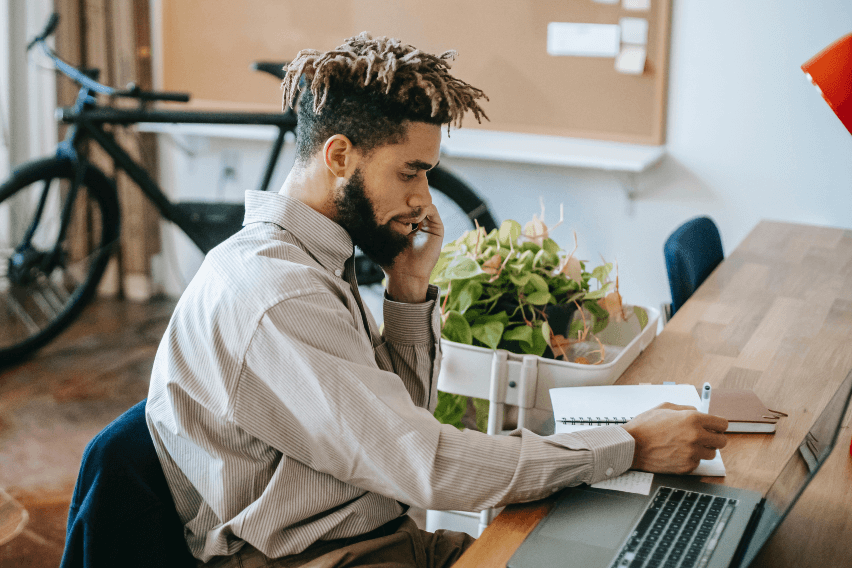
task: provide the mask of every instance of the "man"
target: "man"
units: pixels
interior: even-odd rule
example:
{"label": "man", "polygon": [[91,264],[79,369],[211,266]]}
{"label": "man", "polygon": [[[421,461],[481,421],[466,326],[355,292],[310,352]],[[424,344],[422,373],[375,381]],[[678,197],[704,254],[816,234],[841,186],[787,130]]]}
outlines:
{"label": "man", "polygon": [[[429,195],[426,172],[438,164],[441,126],[460,123],[465,111],[485,116],[477,101],[485,94],[448,74],[451,52],[436,57],[394,40],[361,34],[330,52],[302,51],[289,67],[284,83],[285,105],[293,103],[303,76],[297,137],[298,159],[278,195],[247,191],[245,228],[211,252],[180,300],[157,353],[147,406],[148,424],[192,552],[200,562],[220,566],[441,566],[453,563],[473,539],[461,533],[420,531],[405,513],[408,508],[476,510],[544,497],[564,486],[615,477],[630,467],[653,471],[686,472],[725,445],[725,421],[685,407],[663,406],[625,424],[542,438],[524,429],[499,438],[440,424],[433,417],[440,360],[440,322],[436,288],[427,283],[442,246],[443,226]],[[382,334],[360,298],[354,276],[353,242],[385,269],[387,281]]]}

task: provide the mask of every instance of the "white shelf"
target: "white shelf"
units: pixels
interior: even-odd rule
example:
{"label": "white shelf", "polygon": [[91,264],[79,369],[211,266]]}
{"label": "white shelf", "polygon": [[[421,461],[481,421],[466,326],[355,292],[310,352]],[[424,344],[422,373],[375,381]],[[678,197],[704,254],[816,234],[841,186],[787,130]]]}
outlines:
{"label": "white shelf", "polygon": [[450,157],[473,158],[509,162],[529,163],[633,173],[641,173],[660,161],[666,152],[665,146],[651,146],[594,140],[506,132],[462,129],[451,132],[449,137],[443,132],[442,153]]}
{"label": "white shelf", "polygon": [[[633,173],[641,173],[660,161],[666,152],[665,146],[650,146],[584,139],[494,131],[460,129],[452,131],[450,138],[443,130],[442,153],[447,156],[510,162],[529,163]],[[139,123],[138,130],[146,132],[165,133],[180,137],[192,136],[266,141],[272,141],[276,138],[278,130],[275,126],[255,125],[177,124],[169,123]]]}
{"label": "white shelf", "polygon": [[[274,141],[277,137],[279,129],[275,126],[269,125],[200,124],[150,123],[137,123],[137,129],[141,132],[151,132],[169,134],[176,137],[186,137],[191,136],[211,138],[220,138],[265,141]],[[295,137],[292,133],[288,133],[287,139]]]}

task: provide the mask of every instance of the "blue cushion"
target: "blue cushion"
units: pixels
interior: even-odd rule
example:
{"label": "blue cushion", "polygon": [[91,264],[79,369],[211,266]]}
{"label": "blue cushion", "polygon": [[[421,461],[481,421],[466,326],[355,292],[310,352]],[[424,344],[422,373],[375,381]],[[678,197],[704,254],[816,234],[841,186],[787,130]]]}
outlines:
{"label": "blue cushion", "polygon": [[681,307],[724,258],[720,234],[714,222],[709,217],[698,217],[685,223],[672,233],[665,243],[664,252],[672,298],[672,316]]}
{"label": "blue cushion", "polygon": [[65,547],[61,568],[134,567],[187,567],[196,565],[184,539],[183,526],[179,518],[145,421],[145,399],[124,413],[96,436],[85,449],[69,513]]}

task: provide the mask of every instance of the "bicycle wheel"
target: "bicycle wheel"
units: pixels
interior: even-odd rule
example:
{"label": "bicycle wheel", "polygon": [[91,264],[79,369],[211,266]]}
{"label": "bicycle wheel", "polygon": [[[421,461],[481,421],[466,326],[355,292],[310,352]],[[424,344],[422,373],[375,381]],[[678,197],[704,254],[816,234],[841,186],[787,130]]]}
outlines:
{"label": "bicycle wheel", "polygon": [[[452,241],[459,237],[462,233],[475,227],[475,222],[489,231],[498,227],[486,203],[475,191],[453,174],[439,166],[431,170],[427,174],[433,202],[438,210],[445,228],[444,244]],[[356,265],[356,277],[360,285],[369,285],[381,282],[384,277],[383,270],[359,252],[355,259]]]}
{"label": "bicycle wheel", "polygon": [[104,271],[119,233],[119,211],[116,193],[112,181],[91,165],[78,169],[68,160],[49,158],[28,163],[14,172],[11,178],[0,187],[0,366],[16,362],[43,346],[69,325],[91,298]]}

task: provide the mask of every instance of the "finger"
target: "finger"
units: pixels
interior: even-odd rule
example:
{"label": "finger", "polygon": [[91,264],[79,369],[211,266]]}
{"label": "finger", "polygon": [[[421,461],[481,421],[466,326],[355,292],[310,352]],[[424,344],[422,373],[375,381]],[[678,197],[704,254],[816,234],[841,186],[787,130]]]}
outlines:
{"label": "finger", "polygon": [[443,224],[438,211],[434,204],[432,204],[425,209],[425,217],[420,224],[419,230],[433,234],[438,234],[443,236]]}
{"label": "finger", "polygon": [[671,410],[696,410],[696,407],[692,406],[682,405],[666,402],[657,406],[656,408]]}
{"label": "finger", "polygon": [[728,427],[728,420],[722,417],[714,415],[704,414],[700,414],[700,420],[703,428],[707,430],[718,432],[725,432]]}
{"label": "finger", "polygon": [[724,448],[727,444],[727,437],[723,434],[718,433],[706,430],[704,430],[698,441],[702,445],[713,448]]}
{"label": "finger", "polygon": [[715,458],[716,454],[716,449],[704,447],[703,446],[698,448],[696,452],[696,456],[703,460],[711,460]]}

